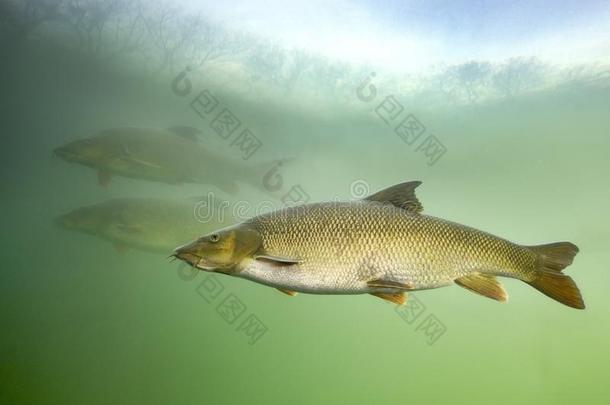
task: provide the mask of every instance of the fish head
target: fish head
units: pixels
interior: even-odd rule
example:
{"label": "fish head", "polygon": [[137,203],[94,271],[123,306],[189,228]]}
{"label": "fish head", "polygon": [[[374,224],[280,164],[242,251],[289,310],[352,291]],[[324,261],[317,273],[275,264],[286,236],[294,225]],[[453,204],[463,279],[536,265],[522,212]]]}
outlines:
{"label": "fish head", "polygon": [[94,165],[99,164],[107,160],[108,156],[113,153],[112,146],[100,138],[87,138],[74,141],[57,148],[53,151],[55,155],[69,162],[78,163],[89,165]]}
{"label": "fish head", "polygon": [[244,223],[236,226],[232,226],[203,236],[192,242],[175,249],[173,256],[184,261],[201,270],[215,272],[230,274],[237,272],[239,267],[238,265],[245,259],[252,256],[259,248],[262,240],[259,232]]}
{"label": "fish head", "polygon": [[63,229],[79,231],[91,234],[96,234],[98,233],[103,222],[101,218],[96,214],[95,210],[90,207],[80,207],[68,213],[55,218],[55,223]]}

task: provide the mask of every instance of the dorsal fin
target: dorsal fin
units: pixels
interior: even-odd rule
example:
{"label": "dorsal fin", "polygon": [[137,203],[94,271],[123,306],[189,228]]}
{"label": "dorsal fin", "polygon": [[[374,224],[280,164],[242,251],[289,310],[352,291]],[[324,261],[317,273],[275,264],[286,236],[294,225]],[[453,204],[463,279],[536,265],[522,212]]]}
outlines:
{"label": "dorsal fin", "polygon": [[366,201],[372,201],[384,203],[389,203],[397,207],[413,212],[418,213],[422,211],[423,207],[415,195],[415,190],[421,183],[421,181],[414,181],[410,182],[406,182],[395,185],[377,192],[363,199]]}
{"label": "dorsal fin", "polygon": [[175,134],[195,142],[198,141],[198,135],[200,135],[203,133],[198,129],[193,127],[187,126],[175,126],[171,127],[168,127],[167,130]]}

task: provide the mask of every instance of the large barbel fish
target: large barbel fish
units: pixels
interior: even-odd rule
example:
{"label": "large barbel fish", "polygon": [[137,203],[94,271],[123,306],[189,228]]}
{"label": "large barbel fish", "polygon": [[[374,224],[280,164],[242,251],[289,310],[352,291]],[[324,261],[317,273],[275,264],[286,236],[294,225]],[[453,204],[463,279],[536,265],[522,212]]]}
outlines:
{"label": "large barbel fish", "polygon": [[317,203],[282,209],[206,235],[173,251],[175,256],[202,270],[225,273],[274,287],[290,295],[299,292],[318,294],[371,294],[398,304],[405,303],[405,292],[430,289],[456,284],[474,292],[499,301],[506,301],[508,296],[495,276],[515,278],[524,281],[548,296],[570,307],[581,309],[585,307],[579,291],[573,280],[561,271],[571,263],[578,250],[574,243],[562,242],[533,246],[523,246],[466,226],[422,214],[422,206],[413,192],[420,182],[407,182],[382,190],[360,201]]}

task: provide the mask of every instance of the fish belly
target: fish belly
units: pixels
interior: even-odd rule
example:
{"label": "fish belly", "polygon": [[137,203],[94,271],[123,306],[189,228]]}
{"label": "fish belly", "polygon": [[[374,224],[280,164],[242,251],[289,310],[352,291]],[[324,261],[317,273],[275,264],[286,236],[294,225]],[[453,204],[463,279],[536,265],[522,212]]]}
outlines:
{"label": "fish belly", "polygon": [[[244,265],[239,273],[240,277],[272,287],[294,291],[315,294],[362,294],[374,292],[385,292],[390,293],[408,290],[416,290],[436,288],[452,284],[455,277],[454,273],[438,271],[434,269],[426,273],[415,268],[406,261],[400,265],[378,263],[375,259],[381,256],[370,256],[354,258],[345,261],[341,260],[320,262],[316,260],[306,260],[302,263],[293,265],[277,265],[266,262],[251,259]],[[401,288],[386,288],[374,287],[369,284],[377,280],[399,284],[405,286]]]}

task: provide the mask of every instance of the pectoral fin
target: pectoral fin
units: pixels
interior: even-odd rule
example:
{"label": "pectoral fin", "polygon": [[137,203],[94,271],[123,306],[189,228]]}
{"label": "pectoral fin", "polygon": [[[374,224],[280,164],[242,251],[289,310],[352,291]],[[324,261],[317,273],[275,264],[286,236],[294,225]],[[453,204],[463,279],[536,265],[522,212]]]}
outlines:
{"label": "pectoral fin", "polygon": [[286,266],[286,265],[290,265],[297,264],[301,261],[295,258],[275,256],[271,255],[263,254],[256,254],[255,256],[254,254],[254,259],[259,260],[270,262],[274,264]]}
{"label": "pectoral fin", "polygon": [[290,296],[296,296],[297,294],[296,292],[291,290],[279,288],[276,289],[281,292]]}
{"label": "pectoral fin", "polygon": [[496,300],[502,302],[507,301],[508,295],[500,283],[494,276],[478,273],[474,273],[457,279],[456,278],[455,283],[464,288],[476,293]]}
{"label": "pectoral fin", "polygon": [[374,288],[384,288],[404,290],[411,290],[412,286],[411,285],[390,280],[379,279],[375,279],[367,282],[367,286]]}
{"label": "pectoral fin", "polygon": [[126,144],[123,148],[123,152],[119,159],[125,162],[130,165],[136,165],[148,167],[158,169],[162,169],[162,166],[157,164],[135,156]]}
{"label": "pectoral fin", "polygon": [[141,166],[157,169],[163,169],[163,167],[157,164],[150,162],[131,156],[128,157],[123,159],[129,163]]}
{"label": "pectoral fin", "polygon": [[400,293],[393,294],[379,293],[371,293],[371,296],[372,295],[390,302],[399,305],[404,305],[407,299],[406,294],[402,292]]}

